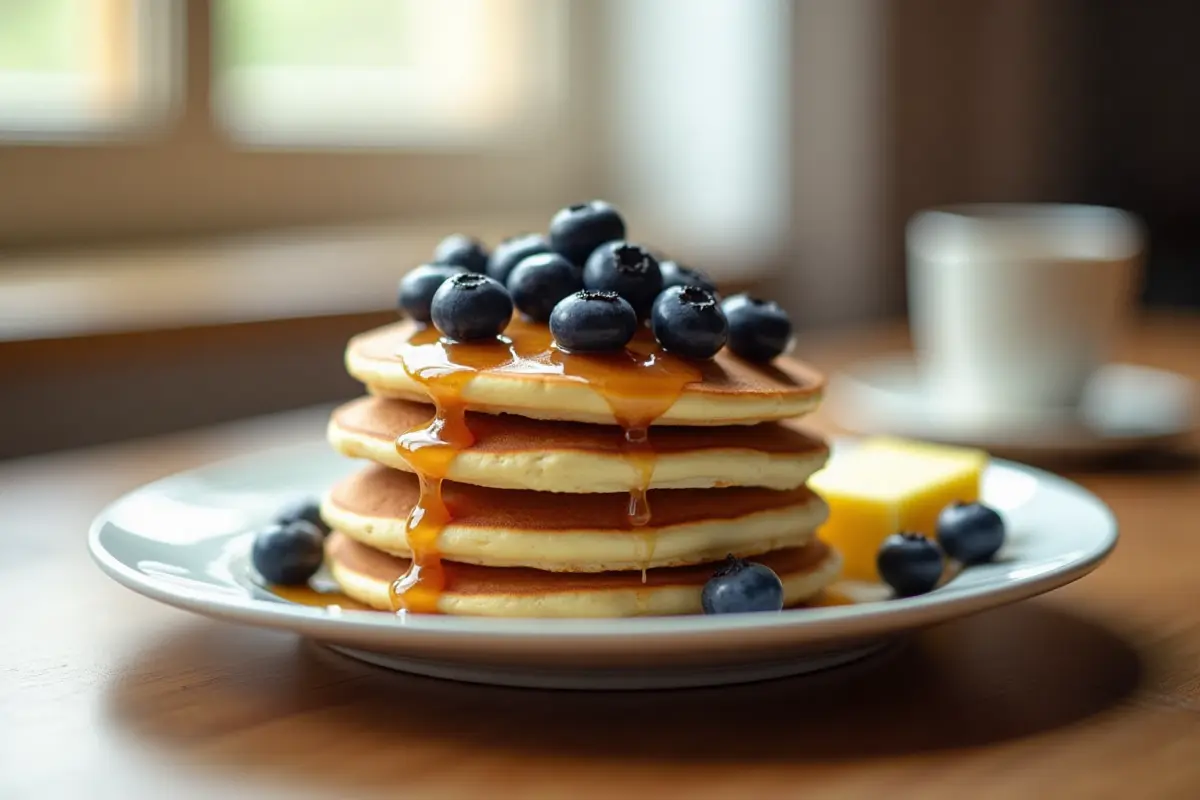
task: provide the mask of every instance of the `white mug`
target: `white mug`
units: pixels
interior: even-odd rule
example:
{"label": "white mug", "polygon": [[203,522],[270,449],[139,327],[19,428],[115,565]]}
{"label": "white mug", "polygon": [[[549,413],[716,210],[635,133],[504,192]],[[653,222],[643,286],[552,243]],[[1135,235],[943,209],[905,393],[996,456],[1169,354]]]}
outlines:
{"label": "white mug", "polygon": [[1112,341],[1132,300],[1144,248],[1141,222],[1126,212],[1097,206],[988,204],[955,206],[920,212],[909,221],[907,232],[910,321],[920,370],[934,411],[973,421],[993,421],[1051,409],[1063,410],[1078,404],[1090,376],[1106,362]]}

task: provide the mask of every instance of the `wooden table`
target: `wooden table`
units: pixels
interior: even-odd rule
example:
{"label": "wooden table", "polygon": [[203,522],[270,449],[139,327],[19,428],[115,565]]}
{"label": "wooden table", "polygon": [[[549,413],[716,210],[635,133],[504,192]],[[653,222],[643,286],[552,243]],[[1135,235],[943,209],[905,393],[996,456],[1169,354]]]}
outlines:
{"label": "wooden table", "polygon": [[[1124,529],[1117,553],[1096,574],[1048,596],[927,630],[885,663],[817,677],[714,690],[597,695],[483,688],[391,674],[358,665],[288,635],[211,622],[143,599],[107,580],[90,564],[83,545],[88,521],[111,498],[157,476],[237,453],[320,436],[324,413],[317,409],[174,436],[0,464],[0,505],[4,542],[0,570],[0,797],[501,797],[973,797],[1200,797],[1200,459],[1195,439],[1183,454],[1071,473],[1113,507]],[[1122,357],[1200,376],[1200,319],[1158,318],[1140,327],[1123,345]],[[904,344],[902,331],[887,328],[805,341],[801,349],[826,368]]]}

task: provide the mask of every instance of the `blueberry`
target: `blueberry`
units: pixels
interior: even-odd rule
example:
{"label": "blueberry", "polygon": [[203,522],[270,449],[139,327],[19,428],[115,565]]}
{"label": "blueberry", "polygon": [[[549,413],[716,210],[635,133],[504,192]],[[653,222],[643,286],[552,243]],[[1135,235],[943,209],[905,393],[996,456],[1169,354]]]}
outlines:
{"label": "blueberry", "polygon": [[483,273],[487,271],[489,256],[483,245],[477,240],[462,234],[453,234],[443,239],[436,247],[434,253],[434,263],[460,266],[472,272]]}
{"label": "blueberry", "polygon": [[642,247],[622,241],[614,241],[603,245],[596,249],[587,260],[583,273],[584,286],[590,290],[616,292],[632,306],[640,321],[648,318],[654,301],[662,289],[662,276],[656,259]]}
{"label": "blueberry", "polygon": [[498,244],[491,254],[487,269],[488,276],[503,284],[507,284],[508,277],[517,264],[529,256],[540,253],[550,252],[550,246],[545,237],[539,234],[528,233],[505,239]]}
{"label": "blueberry", "polygon": [[303,520],[297,520],[285,525],[274,525],[259,532],[255,537],[252,548],[252,563],[260,575],[269,583],[280,585],[298,585],[306,583],[320,567],[322,562],[324,537],[317,527]]}
{"label": "blueberry", "polygon": [[673,286],[699,286],[717,295],[717,288],[710,278],[702,272],[682,265],[675,261],[667,260],[660,262],[660,270],[662,277],[664,290]]}
{"label": "blueberry", "polygon": [[493,338],[499,335],[509,323],[513,312],[513,301],[506,289],[496,281],[483,275],[472,273],[461,273],[453,276],[444,282],[434,295],[431,307],[431,317],[436,328],[448,337],[457,341],[469,341]]}
{"label": "blueberry", "polygon": [[881,577],[899,596],[905,597],[927,593],[935,588],[943,570],[942,553],[935,543],[926,537],[913,533],[892,534],[883,542],[877,555],[877,567]]}
{"label": "blueberry", "polygon": [[966,565],[977,564],[990,560],[1005,542],[1005,526],[1002,518],[995,510],[981,503],[963,503],[957,502],[949,505],[941,511],[937,520],[937,539],[947,555]]}
{"label": "blueberry", "polygon": [[725,300],[722,305],[729,327],[729,347],[737,355],[746,360],[756,362],[767,362],[780,355],[786,350],[792,335],[792,327],[787,314],[778,304],[757,299],[745,294],[739,294]]}
{"label": "blueberry", "polygon": [[582,289],[582,281],[578,268],[561,256],[554,253],[539,253],[523,259],[511,273],[508,282],[508,288],[517,309],[528,318],[537,322],[548,322],[554,308],[562,299]]}
{"label": "blueberry", "polygon": [[761,564],[751,563],[730,556],[727,561],[704,586],[701,597],[704,614],[711,614],[772,611],[781,611],[784,601],[784,588],[779,576],[769,568]]}
{"label": "blueberry", "polygon": [[593,251],[606,242],[623,239],[625,235],[624,221],[614,207],[603,201],[596,200],[569,206],[558,211],[552,219],[549,229],[549,240],[552,250],[578,266],[583,266]]}
{"label": "blueberry", "polygon": [[319,503],[314,498],[302,498],[286,506],[278,512],[274,520],[276,524],[285,526],[295,521],[303,521],[313,525],[325,535],[329,533],[330,529],[321,516]]}
{"label": "blueberry", "polygon": [[561,349],[573,352],[596,352],[622,349],[633,337],[637,328],[637,319],[632,307],[616,293],[587,290],[582,290],[566,297],[555,306],[549,320],[549,326],[555,341]]}
{"label": "blueberry", "polygon": [[464,272],[464,268],[452,265],[426,264],[417,267],[406,274],[399,283],[398,298],[398,306],[413,319],[425,323],[430,322],[430,306],[434,294],[446,279],[454,275]]}
{"label": "blueberry", "polygon": [[712,292],[698,286],[672,286],[661,292],[654,303],[651,316],[651,326],[656,339],[667,350],[686,357],[696,359],[711,359],[725,345],[728,335],[728,325],[719,303]]}

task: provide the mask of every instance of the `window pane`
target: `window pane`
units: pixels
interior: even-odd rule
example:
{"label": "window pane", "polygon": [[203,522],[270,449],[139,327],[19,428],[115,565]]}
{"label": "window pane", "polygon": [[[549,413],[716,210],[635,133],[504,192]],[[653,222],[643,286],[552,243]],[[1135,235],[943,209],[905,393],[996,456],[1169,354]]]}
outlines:
{"label": "window pane", "polygon": [[165,105],[168,69],[159,56],[169,44],[170,27],[164,24],[172,3],[143,0],[0,0],[0,136],[38,138],[120,129],[145,121],[150,112]]}
{"label": "window pane", "polygon": [[373,145],[407,145],[493,142],[519,122],[526,132],[535,127],[557,99],[563,4],[555,0],[310,0],[217,0],[215,7],[215,97],[219,117],[240,138],[262,144]]}
{"label": "window pane", "polygon": [[412,63],[406,39],[406,3],[400,0],[308,0],[298,3],[293,0],[233,0],[232,4],[225,3],[218,17],[217,41],[221,63],[227,69],[266,67],[402,67]]}
{"label": "window pane", "polygon": [[81,37],[84,20],[82,15],[72,15],[73,0],[0,0],[0,18],[4,23],[0,28],[0,67],[6,74],[18,72],[51,73],[87,72],[88,60],[86,47],[72,47],[72,40]]}

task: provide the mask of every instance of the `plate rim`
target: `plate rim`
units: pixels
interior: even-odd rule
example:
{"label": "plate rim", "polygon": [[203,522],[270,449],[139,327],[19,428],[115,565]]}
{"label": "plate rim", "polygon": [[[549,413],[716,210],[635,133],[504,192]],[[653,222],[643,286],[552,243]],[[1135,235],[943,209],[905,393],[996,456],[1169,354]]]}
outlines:
{"label": "plate rim", "polygon": [[[804,631],[804,641],[815,643],[865,636],[877,636],[884,632],[931,624],[1015,602],[1058,588],[1085,576],[1107,559],[1120,541],[1119,524],[1111,509],[1091,491],[1072,481],[1039,468],[1004,459],[992,459],[989,466],[1013,470],[1084,496],[1103,517],[1105,542],[1077,560],[1032,577],[1010,581],[1000,586],[990,585],[967,588],[948,596],[936,593],[907,598],[893,598],[868,610],[859,605],[788,609],[776,614],[691,615],[610,619],[568,619],[465,617],[438,615],[388,615],[375,611],[343,610],[333,614],[324,609],[245,595],[227,595],[187,586],[167,585],[117,559],[100,541],[113,509],[133,496],[197,472],[280,455],[290,450],[314,447],[319,439],[237,455],[173,473],[131,489],[105,505],[89,525],[88,550],[95,564],[114,581],[143,596],[183,610],[257,626],[288,630],[303,626],[309,635],[342,637],[352,631],[379,640],[400,637],[431,639],[485,638],[494,644],[520,639],[613,641],[748,635],[772,635],[784,630]],[[833,443],[848,446],[858,437],[833,437]],[[245,536],[246,531],[224,537]]]}

